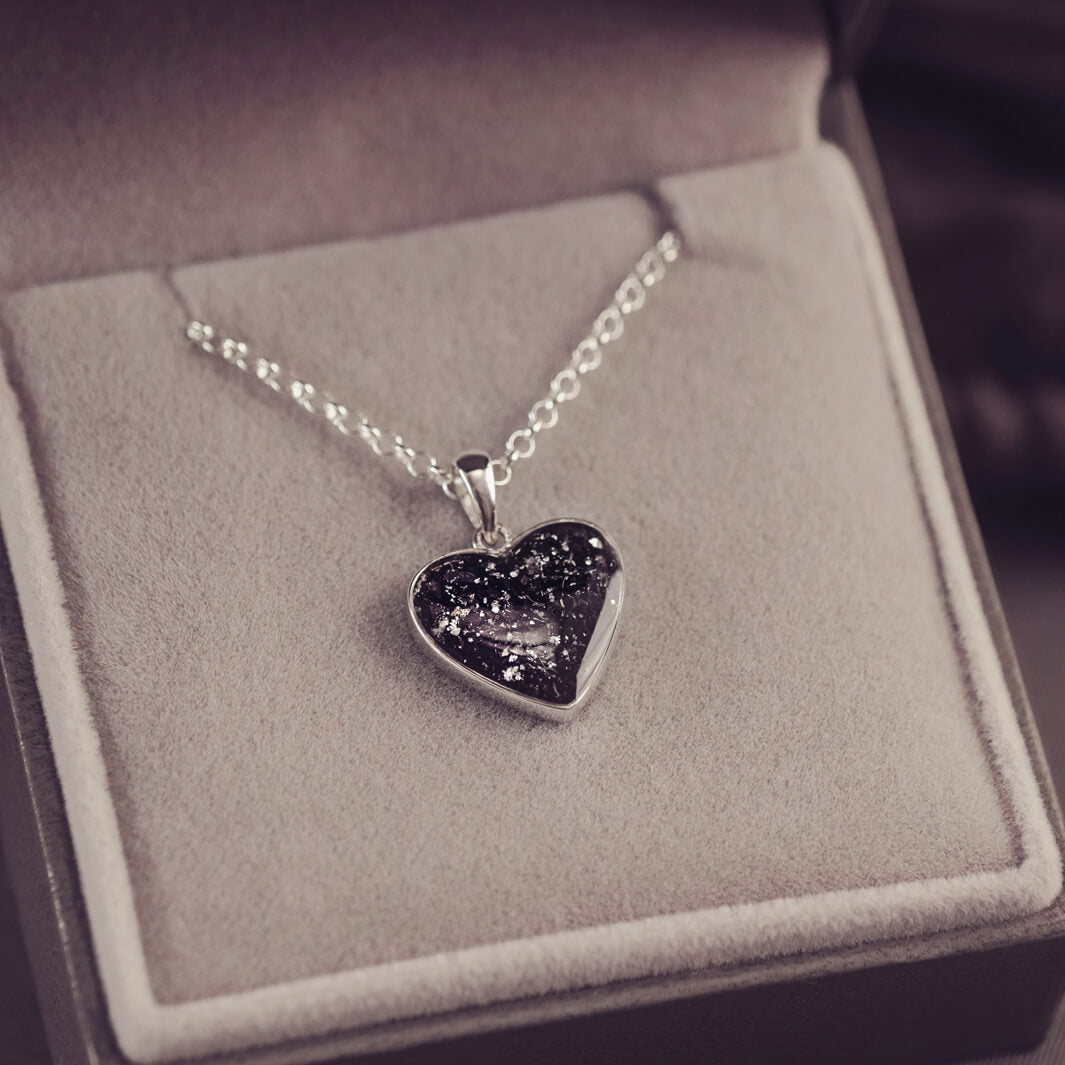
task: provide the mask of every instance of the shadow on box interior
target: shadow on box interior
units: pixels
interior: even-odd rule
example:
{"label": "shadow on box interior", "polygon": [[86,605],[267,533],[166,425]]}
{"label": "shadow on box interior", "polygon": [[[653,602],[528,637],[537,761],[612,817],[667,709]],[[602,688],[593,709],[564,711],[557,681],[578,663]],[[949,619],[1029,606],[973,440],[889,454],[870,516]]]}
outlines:
{"label": "shadow on box interior", "polygon": [[[964,931],[932,936],[922,943],[899,942],[722,968],[716,972],[633,983],[614,998],[597,991],[579,992],[553,1007],[554,1023],[534,1023],[536,1001],[485,1011],[483,1025],[519,1025],[505,1030],[462,1035],[462,1020],[444,1041],[364,1059],[397,1062],[524,1061],[696,1062],[710,1058],[735,1061],[932,1062],[1032,1045],[1042,1036],[1060,991],[1063,967],[1060,900],[1051,910],[982,935]],[[57,1061],[121,1061],[111,1032],[92,952],[60,790],[7,568],[2,574],[4,667],[12,713],[3,716],[9,772],[4,773],[4,828],[11,866]],[[543,582],[535,602],[525,602],[519,566],[531,557],[540,573],[542,556],[522,553],[520,540],[507,558],[516,565],[487,595],[456,586],[445,572],[441,588],[423,587],[418,578],[439,574],[440,559],[412,582],[409,609],[424,639],[454,664],[520,696],[523,707],[546,715],[572,709],[589,690],[588,676],[541,667],[560,649],[595,645],[591,675],[610,642],[594,635],[619,567],[601,530],[583,523],[578,530],[596,578],[582,589],[599,609],[572,635],[544,603],[556,589],[550,578]],[[846,86],[830,91],[824,110],[826,128],[846,144],[866,185],[886,246],[959,514],[1015,703],[1025,715],[1024,699],[922,349],[879,189],[854,100]],[[493,603],[523,613],[522,638],[513,642],[521,675],[495,677],[460,647],[446,646],[446,636],[469,636],[462,625],[441,624],[456,604],[482,621],[480,646],[506,644],[514,628],[495,629]],[[490,489],[482,478],[493,465],[480,463],[458,484],[461,497],[473,510],[485,568],[471,577],[484,579],[499,547]],[[305,1060],[345,1054],[344,1036],[200,1060],[257,1063]],[[1029,720],[1024,720],[1044,794],[1047,782]],[[562,560],[563,569],[579,562],[573,553]],[[1048,798],[1059,839],[1061,822]]]}

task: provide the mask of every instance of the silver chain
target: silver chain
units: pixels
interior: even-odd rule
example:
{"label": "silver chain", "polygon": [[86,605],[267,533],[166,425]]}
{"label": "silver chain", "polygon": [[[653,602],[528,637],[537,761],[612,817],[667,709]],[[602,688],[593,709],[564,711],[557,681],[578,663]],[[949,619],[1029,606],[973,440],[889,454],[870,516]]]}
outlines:
{"label": "silver chain", "polygon": [[[568,364],[552,378],[546,395],[535,402],[528,412],[526,423],[508,435],[501,456],[491,460],[497,486],[509,483],[515,462],[530,458],[536,449],[536,435],[557,425],[560,405],[578,398],[583,377],[601,366],[604,349],[622,336],[627,318],[645,306],[648,290],[664,280],[668,265],[676,261],[682,248],[678,233],[668,229],[640,258],[633,271],[622,281],[609,305],[597,316],[589,332],[572,351]],[[218,337],[214,326],[194,319],[186,328],[186,337],[199,348],[248,373],[275,392],[288,395],[306,411],[325,418],[343,436],[363,440],[376,455],[396,458],[414,479],[427,479],[438,485],[450,499],[456,497],[452,486],[457,476],[452,465],[441,465],[431,453],[409,446],[401,435],[375,425],[366,414],[340,403],[270,359],[252,354],[247,343],[228,337]]]}

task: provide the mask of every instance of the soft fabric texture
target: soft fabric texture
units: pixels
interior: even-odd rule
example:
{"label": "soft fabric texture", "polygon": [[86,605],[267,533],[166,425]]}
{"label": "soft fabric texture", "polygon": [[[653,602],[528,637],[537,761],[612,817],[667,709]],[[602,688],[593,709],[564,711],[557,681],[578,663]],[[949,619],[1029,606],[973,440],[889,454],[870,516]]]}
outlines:
{"label": "soft fabric texture", "polygon": [[102,974],[122,1047],[137,1060],[158,1060],[628,979],[1000,920],[1045,906],[1059,891],[1060,865],[965,557],[878,250],[848,163],[828,147],[663,181],[659,193],[678,219],[689,250],[501,496],[501,517],[516,530],[557,515],[591,519],[612,532],[626,557],[627,601],[612,662],[586,713],[566,728],[535,722],[472,693],[417,654],[404,620],[405,583],[430,557],[468,542],[460,508],[184,341],[185,310],[216,322],[442,456],[479,444],[495,451],[662,222],[637,194],[599,197],[407,234],[154,274],[138,273],[22,291],[3,301],[10,394],[5,394],[0,504],[70,817]]}
{"label": "soft fabric texture", "polygon": [[421,0],[387,4],[185,0],[163,6],[123,0],[78,4],[63,0],[5,6],[0,40],[0,287],[245,254],[348,236],[374,234],[651,183],[658,175],[781,151],[816,139],[817,102],[827,69],[825,31],[817,3],[786,0],[717,0],[716,4],[617,2],[510,4]]}

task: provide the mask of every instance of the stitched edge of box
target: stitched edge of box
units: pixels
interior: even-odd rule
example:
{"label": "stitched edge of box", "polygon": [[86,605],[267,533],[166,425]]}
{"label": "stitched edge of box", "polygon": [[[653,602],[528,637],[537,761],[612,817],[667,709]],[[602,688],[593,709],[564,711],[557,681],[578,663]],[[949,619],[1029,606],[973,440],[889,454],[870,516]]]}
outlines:
{"label": "stitched edge of box", "polygon": [[8,459],[0,465],[0,512],[57,766],[63,779],[89,781],[87,790],[63,789],[93,938],[115,1032],[124,1053],[143,1065],[341,1030],[351,1030],[593,986],[943,930],[1034,913],[1050,904],[1061,891],[1061,862],[976,587],[882,255],[856,176],[844,155],[829,145],[812,150],[835,158],[850,210],[902,423],[948,602],[958,622],[958,650],[973,685],[978,729],[986,741],[996,779],[1016,824],[1022,860],[1005,870],[692,911],[487,945],[173,1005],[159,1005],[152,993],[115,811],[107,791],[105,769],[65,610],[63,588],[15,397],[5,377],[0,383],[0,448]]}

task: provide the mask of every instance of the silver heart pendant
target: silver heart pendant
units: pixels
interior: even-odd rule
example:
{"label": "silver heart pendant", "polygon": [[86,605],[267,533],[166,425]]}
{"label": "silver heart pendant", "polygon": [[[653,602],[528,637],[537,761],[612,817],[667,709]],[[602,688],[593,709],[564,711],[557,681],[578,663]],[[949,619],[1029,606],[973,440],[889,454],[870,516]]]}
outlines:
{"label": "silver heart pendant", "polygon": [[[512,541],[503,534],[498,545],[454,552],[434,560],[416,574],[408,590],[408,612],[417,638],[437,660],[477,686],[536,716],[558,722],[570,721],[597,683],[614,636],[623,599],[624,581],[620,554],[601,530],[587,521],[559,519],[539,524]],[[485,543],[480,531],[476,543]]]}

